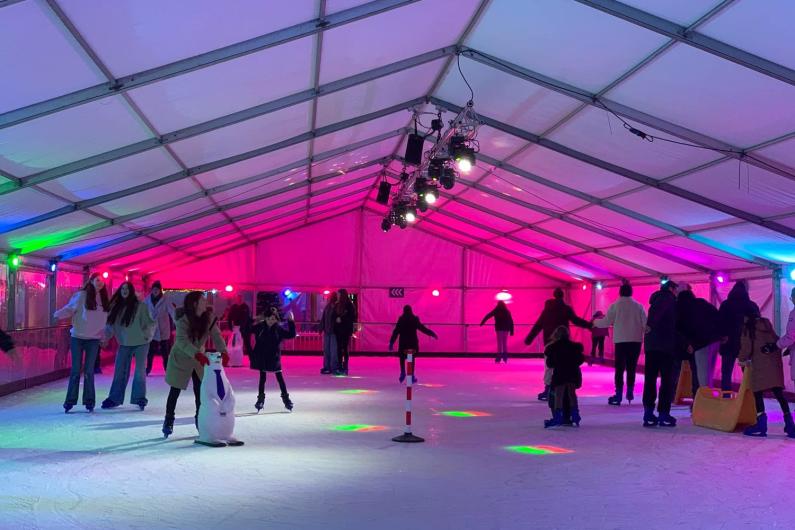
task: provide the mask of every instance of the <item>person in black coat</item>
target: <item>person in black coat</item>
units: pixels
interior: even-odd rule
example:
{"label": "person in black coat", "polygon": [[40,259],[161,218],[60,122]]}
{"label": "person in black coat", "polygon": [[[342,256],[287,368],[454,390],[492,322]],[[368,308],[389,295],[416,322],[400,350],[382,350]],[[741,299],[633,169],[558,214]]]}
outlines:
{"label": "person in black coat", "polygon": [[236,296],[236,303],[229,307],[227,315],[229,328],[233,330],[235,326],[239,326],[243,342],[244,355],[251,355],[251,324],[252,326],[251,310],[248,305],[244,302],[242,295]]}
{"label": "person in black coat", "polygon": [[[435,339],[439,338],[436,333],[426,327],[421,323],[419,318],[414,314],[410,305],[405,305],[403,309],[403,313],[399,318],[392,333],[389,344],[389,350],[392,351],[394,346],[395,341],[399,339],[398,343],[400,362],[400,374],[399,381],[403,382],[406,375],[405,365],[406,361],[407,350],[414,350],[415,354],[415,371],[416,369],[416,356],[419,352],[419,341],[417,333],[419,331]],[[413,376],[412,382],[417,382],[417,377]]]}
{"label": "person in black coat", "polygon": [[551,341],[545,349],[546,366],[553,370],[551,382],[554,398],[554,412],[552,420],[546,420],[544,424],[545,428],[563,424],[563,412],[564,402],[568,399],[572,423],[578,426],[581,420],[578,407],[578,403],[575,389],[582,387],[582,373],[580,367],[585,361],[583,344],[577,342],[573,342],[570,337],[569,327],[560,326],[554,333]]}
{"label": "person in black coat", "polygon": [[[592,323],[585,320],[577,316],[572,308],[563,301],[564,294],[562,288],[556,288],[553,293],[553,299],[547,300],[544,309],[536,322],[524,341],[526,345],[530,345],[539,333],[543,332],[543,336],[544,344],[548,344],[551,340],[552,335],[558,327],[563,326],[568,328],[570,323],[576,326],[588,329],[592,329]],[[538,399],[545,402],[549,397],[549,386],[545,384],[545,388],[543,392],[538,395]],[[545,380],[549,378],[545,373]]]}
{"label": "person in black coat", "polygon": [[[649,427],[658,425],[665,426],[676,426],[676,420],[670,414],[674,389],[673,380],[674,358],[677,346],[676,309],[676,294],[679,286],[672,281],[668,281],[656,292],[651,295],[645,340],[644,389],[643,395],[644,413],[643,425]],[[659,401],[656,406],[660,417],[654,415],[655,402],[657,401],[657,377],[660,377]]]}
{"label": "person in black coat", "polygon": [[493,310],[483,317],[480,326],[483,326],[489,319],[493,317],[495,322],[495,328],[497,339],[497,355],[494,362],[499,363],[501,360],[507,363],[508,357],[508,350],[507,346],[508,336],[514,336],[514,323],[511,314],[504,301],[499,301]]}
{"label": "person in black coat", "polygon": [[10,336],[0,329],[0,349],[12,356],[17,354],[13,340]]}
{"label": "person in black coat", "polygon": [[264,390],[267,372],[275,372],[281,392],[281,396],[285,407],[289,410],[293,410],[293,404],[289,397],[282,371],[281,360],[281,342],[286,339],[296,338],[296,328],[292,312],[288,312],[288,329],[284,329],[279,323],[278,308],[273,307],[263,315],[260,315],[252,329],[255,339],[255,345],[250,356],[250,365],[253,370],[259,371],[259,392],[255,407],[258,411],[263,408],[265,396]]}
{"label": "person in black coat", "polygon": [[336,317],[334,325],[334,332],[337,343],[337,359],[338,365],[335,375],[348,375],[349,351],[350,341],[354,331],[355,324],[357,320],[357,314],[356,309],[346,289],[338,290],[339,298],[335,308]]}
{"label": "person in black coat", "polygon": [[732,288],[725,301],[719,307],[719,328],[721,339],[721,343],[719,351],[721,356],[721,390],[727,391],[732,389],[732,374],[736,360],[740,350],[740,341],[744,323],[746,318],[759,318],[760,310],[757,304],[751,301],[745,280],[738,280]]}
{"label": "person in black coat", "polygon": [[[703,386],[709,387],[712,382],[713,369],[720,339],[719,320],[718,310],[708,301],[702,298],[697,298],[691,289],[680,290],[677,300],[677,331],[680,337],[680,351],[684,352],[693,372],[693,392],[694,398],[698,387]],[[674,374],[675,379],[679,372],[675,370]]]}

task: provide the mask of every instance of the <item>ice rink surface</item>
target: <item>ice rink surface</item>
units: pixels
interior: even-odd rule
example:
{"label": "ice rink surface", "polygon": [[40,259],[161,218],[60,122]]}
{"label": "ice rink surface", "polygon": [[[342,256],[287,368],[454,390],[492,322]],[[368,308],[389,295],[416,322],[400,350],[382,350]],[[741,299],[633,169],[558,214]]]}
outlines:
{"label": "ice rink surface", "polygon": [[[427,441],[417,445],[396,444],[389,439],[403,431],[405,389],[398,381],[395,358],[352,358],[350,378],[320,376],[320,358],[285,357],[285,378],[296,410],[288,414],[282,405],[275,379],[269,377],[265,410],[255,415],[256,373],[244,367],[227,370],[238,400],[236,435],[247,444],[243,447],[209,448],[194,444],[192,392],[182,393],[173,436],[165,441],[161,433],[167,387],[157,369],[148,380],[150,405],[143,413],[132,405],[88,414],[80,405],[66,416],[62,410],[66,380],[0,398],[0,528],[7,529],[356,529],[674,529],[795,528],[792,488],[795,478],[795,441],[784,438],[780,413],[769,403],[771,426],[768,439],[752,439],[691,426],[687,407],[676,407],[673,413],[681,421],[675,429],[641,428],[641,401],[615,409],[605,403],[612,390],[612,368],[584,366],[584,387],[579,391],[583,420],[581,428],[542,429],[549,408],[535,399],[542,386],[542,360],[511,360],[506,366],[487,359],[419,359],[414,431]],[[110,375],[97,378],[97,403],[108,395]],[[635,394],[640,400],[642,380],[639,376]]]}

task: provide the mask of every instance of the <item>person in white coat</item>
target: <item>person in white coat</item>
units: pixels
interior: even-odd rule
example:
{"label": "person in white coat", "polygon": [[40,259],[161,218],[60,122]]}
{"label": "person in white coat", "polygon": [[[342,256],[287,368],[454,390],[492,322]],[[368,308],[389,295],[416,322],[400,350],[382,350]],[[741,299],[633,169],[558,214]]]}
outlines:
{"label": "person in white coat", "polygon": [[615,395],[607,399],[610,405],[620,406],[622,400],[624,385],[624,374],[626,370],[626,398],[630,403],[634,398],[634,389],[636,370],[646,327],[647,316],[644,307],[638,302],[632,298],[633,291],[630,284],[626,283],[619,288],[619,299],[610,306],[605,317],[594,321],[594,327],[613,327],[613,339],[615,346]]}
{"label": "person in white coat", "polygon": [[160,281],[155,281],[152,285],[150,295],[145,300],[151,316],[155,323],[152,329],[153,334],[150,341],[146,367],[146,375],[149,375],[153,367],[153,360],[155,355],[160,355],[162,358],[164,372],[167,368],[168,358],[170,350],[171,324],[176,321],[175,310],[175,306],[166,299]]}
{"label": "person in white coat", "polygon": [[[791,377],[795,382],[795,361],[792,360],[795,355],[795,307],[794,307],[790,313],[785,333],[777,342],[777,346],[783,350],[789,350]],[[793,288],[791,292],[791,300],[794,306],[795,306],[795,288]]]}

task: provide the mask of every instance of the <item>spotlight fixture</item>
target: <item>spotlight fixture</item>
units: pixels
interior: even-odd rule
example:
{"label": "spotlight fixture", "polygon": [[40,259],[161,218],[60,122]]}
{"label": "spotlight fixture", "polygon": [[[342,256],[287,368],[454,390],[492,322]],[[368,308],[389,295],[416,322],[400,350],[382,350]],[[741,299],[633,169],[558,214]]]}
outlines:
{"label": "spotlight fixture", "polygon": [[669,277],[664,275],[665,276],[662,276],[660,280],[660,284],[663,285],[667,284],[669,281]]}
{"label": "spotlight fixture", "polygon": [[10,269],[15,270],[21,265],[21,258],[19,255],[15,254],[10,254],[7,259],[7,262]]}
{"label": "spotlight fixture", "polygon": [[439,180],[442,176],[445,168],[445,159],[439,158],[435,158],[430,161],[428,168],[428,178],[435,181]]}
{"label": "spotlight fixture", "polygon": [[425,202],[429,205],[433,204],[437,201],[439,193],[437,187],[429,187],[426,191],[424,195]]}
{"label": "spotlight fixture", "polygon": [[411,223],[415,222],[416,218],[416,210],[413,206],[408,206],[406,209],[405,218],[407,222]]}
{"label": "spotlight fixture", "polygon": [[452,159],[454,160],[458,170],[464,173],[469,173],[475,164],[475,149],[467,145],[465,136],[456,135],[451,138],[448,150]]}
{"label": "spotlight fixture", "polygon": [[436,297],[440,296],[440,291],[438,289],[434,289],[431,294],[432,294],[432,296]]}
{"label": "spotlight fixture", "polygon": [[789,275],[791,280],[795,281],[795,268],[793,268],[790,272],[790,274]]}
{"label": "spotlight fixture", "polygon": [[232,292],[234,289],[232,285],[226,285],[225,290],[227,292]]}
{"label": "spotlight fixture", "polygon": [[723,284],[726,280],[725,276],[722,274],[718,274],[716,277],[716,281],[721,284]]}
{"label": "spotlight fixture", "polygon": [[217,294],[218,290],[214,288],[211,291],[211,292],[213,295]]}
{"label": "spotlight fixture", "polygon": [[107,279],[109,277],[109,273],[106,271],[102,273],[102,277],[103,279]]}
{"label": "spotlight fixture", "polygon": [[450,167],[444,167],[443,173],[439,180],[441,185],[444,189],[449,190],[453,188],[455,184],[456,176],[455,170]]}
{"label": "spotlight fixture", "polygon": [[388,232],[392,228],[392,224],[391,220],[387,217],[382,220],[381,227],[381,228],[384,232]]}
{"label": "spotlight fixture", "polygon": [[506,302],[511,300],[513,298],[512,297],[511,293],[506,290],[503,290],[498,293],[495,297],[498,301],[502,301]]}
{"label": "spotlight fixture", "polygon": [[602,290],[604,287],[603,283],[600,281],[595,283],[595,288],[598,290]]}
{"label": "spotlight fixture", "polygon": [[57,261],[53,261],[55,260],[51,261],[50,262],[49,268],[51,272],[56,272],[57,270]]}

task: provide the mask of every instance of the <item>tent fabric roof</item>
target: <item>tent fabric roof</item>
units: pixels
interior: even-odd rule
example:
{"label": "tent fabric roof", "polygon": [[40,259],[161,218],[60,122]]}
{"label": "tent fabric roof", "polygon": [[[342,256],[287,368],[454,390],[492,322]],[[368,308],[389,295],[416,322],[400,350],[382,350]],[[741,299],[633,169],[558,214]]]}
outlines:
{"label": "tent fabric roof", "polygon": [[[786,21],[795,20],[795,4],[784,0],[696,0],[685,2],[590,0],[302,0],[254,1],[175,0],[165,4],[148,0],[0,0],[0,66],[6,73],[0,93],[0,247],[7,252],[146,271],[168,254],[171,263],[196,260],[357,209],[384,211],[374,200],[378,178],[397,178],[413,109],[444,110],[448,120],[471,97],[456,61],[474,92],[475,110],[481,117],[479,165],[417,222],[416,228],[506,260],[567,277],[601,279],[767,267],[795,262],[795,59],[795,37]],[[621,120],[656,138],[646,142],[627,130]]]}

